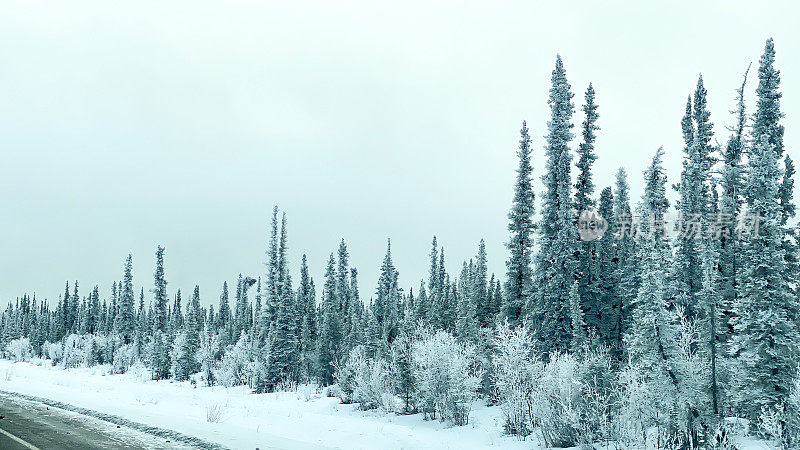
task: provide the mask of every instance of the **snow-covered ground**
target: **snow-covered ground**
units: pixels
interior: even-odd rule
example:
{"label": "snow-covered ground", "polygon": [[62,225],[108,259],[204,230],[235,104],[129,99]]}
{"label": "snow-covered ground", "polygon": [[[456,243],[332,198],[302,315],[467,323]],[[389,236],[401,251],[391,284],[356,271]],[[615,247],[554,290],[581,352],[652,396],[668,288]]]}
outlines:
{"label": "snow-covered ground", "polygon": [[[356,406],[340,404],[337,399],[325,397],[310,387],[300,389],[296,392],[255,395],[240,386],[236,388],[193,386],[189,382],[151,381],[145,372],[110,375],[104,366],[63,370],[49,365],[49,360],[23,364],[0,359],[0,390],[42,397],[101,412],[116,415],[148,425],[170,429],[235,448],[323,449],[330,448],[355,449],[482,449],[486,448],[525,449],[539,448],[535,441],[521,441],[502,434],[502,421],[499,408],[491,408],[476,404],[467,426],[454,427],[435,421],[424,421],[421,415],[399,416],[392,414],[359,411]],[[216,422],[208,422],[208,411],[219,411],[220,419]]]}

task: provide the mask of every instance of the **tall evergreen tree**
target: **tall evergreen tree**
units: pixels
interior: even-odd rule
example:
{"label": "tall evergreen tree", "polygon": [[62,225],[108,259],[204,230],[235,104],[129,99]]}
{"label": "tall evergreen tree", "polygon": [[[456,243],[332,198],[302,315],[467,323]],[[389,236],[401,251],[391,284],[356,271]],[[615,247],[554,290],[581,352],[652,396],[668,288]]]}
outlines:
{"label": "tall evergreen tree", "polygon": [[[603,322],[605,318],[603,314],[606,307],[601,296],[599,285],[599,268],[597,259],[598,243],[594,240],[582,241],[578,242],[578,297],[582,302],[581,307],[585,314],[585,320],[589,329],[601,339],[607,338],[602,334],[606,332]],[[594,188],[591,169],[594,162],[597,158],[594,149],[595,133],[599,128],[596,124],[598,117],[594,90],[591,83],[585,92],[585,103],[582,108],[585,115],[585,119],[582,124],[582,141],[578,148],[577,176],[574,206],[576,211],[580,213],[594,209],[596,204],[593,198]]]}
{"label": "tall evergreen tree", "polygon": [[155,331],[166,332],[168,327],[167,318],[167,303],[168,305],[167,283],[164,270],[164,247],[158,246],[156,254],[156,269],[154,275],[154,315],[155,313],[154,323]]}
{"label": "tall evergreen tree", "polygon": [[534,228],[533,219],[535,195],[532,187],[531,140],[525,120],[523,121],[517,155],[519,159],[519,165],[516,171],[517,177],[514,189],[514,197],[511,210],[508,215],[509,221],[508,229],[511,235],[507,244],[510,254],[506,263],[507,273],[505,288],[504,302],[502,310],[503,317],[513,326],[519,324],[527,313],[526,308],[529,302],[532,291],[531,255],[533,240],[532,235]]}
{"label": "tall evergreen tree", "polygon": [[340,362],[340,353],[342,337],[342,325],[338,307],[339,302],[336,296],[336,263],[333,255],[331,253],[325,275],[325,282],[322,299],[322,320],[319,338],[317,342],[317,361],[321,385],[328,385],[332,383],[335,370],[334,365]]}
{"label": "tall evergreen tree", "polygon": [[735,333],[730,350],[737,358],[735,376],[737,399],[742,410],[751,418],[758,418],[762,408],[772,408],[785,403],[800,360],[800,336],[797,319],[800,309],[797,296],[793,294],[788,283],[784,242],[784,231],[781,224],[783,214],[780,193],[783,174],[778,162],[783,150],[783,127],[778,123],[782,115],[779,108],[779,73],[774,67],[774,45],[770,38],[760,61],[757,107],[752,127],[753,145],[749,152],[748,173],[744,191],[749,213],[759,218],[758,230],[744,244],[745,266],[742,273],[740,294],[736,301],[732,321]]}
{"label": "tall evergreen tree", "polygon": [[124,275],[120,297],[119,310],[116,317],[116,330],[121,336],[124,344],[132,343],[135,336],[135,300],[133,288],[132,273],[132,256],[129,254],[126,260],[124,268]]}
{"label": "tall evergreen tree", "polygon": [[539,228],[540,246],[536,267],[537,285],[538,290],[533,311],[533,320],[541,350],[546,353],[569,350],[571,340],[571,330],[569,310],[569,291],[576,276],[577,230],[572,202],[570,173],[571,159],[569,144],[573,137],[571,119],[574,108],[570,88],[560,55],[552,74],[552,84],[549,101],[551,116],[548,126],[546,151],[547,161],[543,180],[545,187],[542,216]]}

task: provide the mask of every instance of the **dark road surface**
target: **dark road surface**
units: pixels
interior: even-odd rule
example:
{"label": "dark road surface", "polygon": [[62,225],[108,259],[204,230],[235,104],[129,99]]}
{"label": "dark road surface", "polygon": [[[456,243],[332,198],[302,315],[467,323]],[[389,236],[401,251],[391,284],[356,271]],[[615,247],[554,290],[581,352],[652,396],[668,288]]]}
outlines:
{"label": "dark road surface", "polygon": [[66,449],[183,449],[192,448],[126,427],[122,427],[90,417],[48,406],[44,404],[0,394],[0,449],[7,450]]}

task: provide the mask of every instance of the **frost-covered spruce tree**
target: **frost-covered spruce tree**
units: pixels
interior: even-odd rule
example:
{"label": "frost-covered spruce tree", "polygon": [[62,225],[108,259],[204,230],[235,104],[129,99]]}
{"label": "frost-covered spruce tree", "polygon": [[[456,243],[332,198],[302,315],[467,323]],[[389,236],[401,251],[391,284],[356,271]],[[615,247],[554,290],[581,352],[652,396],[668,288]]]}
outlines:
{"label": "frost-covered spruce tree", "polygon": [[[720,205],[720,219],[732,221],[742,213],[744,170],[742,162],[745,146],[745,140],[746,112],[744,100],[744,92],[747,76],[746,72],[742,83],[737,92],[737,103],[736,108],[733,112],[736,120],[735,124],[731,129],[732,133],[726,144],[722,155],[723,159]],[[719,326],[721,344],[727,343],[733,331],[729,324],[738,293],[742,267],[742,240],[736,237],[733,227],[728,227],[727,232],[721,233],[719,245],[720,249],[719,264],[720,321]]]}
{"label": "frost-covered spruce tree", "polygon": [[586,334],[586,326],[584,322],[584,318],[578,281],[576,280],[570,290],[570,311],[572,336],[571,347],[573,351],[578,352],[586,349],[588,344],[588,338]]}
{"label": "frost-covered spruce tree", "polygon": [[642,235],[638,250],[641,278],[638,293],[633,305],[632,323],[625,341],[628,355],[633,363],[642,366],[648,376],[661,377],[668,375],[673,378],[668,362],[673,333],[670,324],[671,320],[667,313],[666,290],[666,263],[670,261],[669,248],[663,229],[664,219],[669,204],[665,194],[666,177],[661,161],[663,150],[659,149],[645,175],[645,192],[641,206],[642,224]]}
{"label": "frost-covered spruce tree", "polygon": [[170,371],[173,377],[177,381],[183,381],[188,380],[191,374],[191,367],[194,362],[194,354],[187,353],[188,347],[186,344],[186,333],[182,330],[175,335],[170,352],[171,367]]}
{"label": "frost-covered spruce tree", "polygon": [[235,341],[232,335],[232,328],[230,328],[232,321],[231,314],[232,316],[229,300],[229,291],[227,281],[225,281],[220,296],[219,304],[213,326],[220,332],[221,341],[221,345],[227,345]]}
{"label": "frost-covered spruce tree", "polygon": [[596,334],[600,342],[610,348],[615,348],[618,343],[621,310],[619,302],[619,294],[616,276],[616,272],[619,261],[616,256],[617,250],[616,246],[617,242],[612,231],[616,228],[616,218],[614,214],[614,197],[611,187],[606,187],[601,191],[598,209],[599,215],[605,219],[608,227],[603,235],[597,242],[596,274],[597,274],[596,284],[599,301],[596,309],[599,313],[598,325]]}
{"label": "frost-covered spruce tree", "polygon": [[[578,160],[576,166],[578,170],[575,186],[575,194],[574,207],[578,213],[594,209],[596,205],[593,195],[595,187],[592,178],[592,166],[597,157],[594,151],[595,133],[599,128],[596,124],[598,117],[597,110],[598,106],[595,102],[595,92],[590,82],[585,94],[585,102],[582,108],[585,118],[582,124],[582,141],[578,147]],[[603,333],[607,327],[600,323],[609,318],[605,317],[602,310],[606,307],[602,302],[599,285],[597,253],[599,242],[593,241],[579,241],[577,255],[579,276],[578,295],[582,302],[581,306],[586,315],[586,324],[600,340],[605,340]]]}
{"label": "frost-covered spruce tree", "polygon": [[167,282],[165,277],[164,264],[164,247],[158,246],[156,254],[156,268],[154,274],[154,331],[166,332],[168,327],[167,307],[168,305]]}
{"label": "frost-covered spruce tree", "polygon": [[617,319],[616,334],[612,337],[614,343],[611,347],[620,359],[624,348],[624,337],[628,332],[631,320],[632,306],[638,293],[639,283],[639,276],[636,243],[632,233],[634,221],[629,198],[629,187],[625,170],[621,167],[616,174],[615,192],[613,205],[614,227],[609,230],[614,232],[616,262],[613,275],[616,285],[618,314]]}
{"label": "frost-covered spruce tree", "polygon": [[200,335],[200,344],[195,354],[195,359],[203,378],[208,386],[214,385],[216,381],[214,373],[217,367],[217,361],[216,356],[219,351],[219,339],[213,328],[213,321],[207,320],[203,324],[203,329]]}
{"label": "frost-covered spruce tree", "polygon": [[552,74],[552,84],[549,101],[551,116],[548,126],[546,153],[547,158],[546,169],[543,179],[545,186],[542,215],[539,227],[539,251],[536,261],[536,276],[537,294],[532,308],[533,318],[531,325],[536,327],[537,336],[542,352],[565,351],[570,348],[571,332],[569,312],[569,291],[576,276],[577,262],[574,256],[577,251],[577,230],[572,202],[570,173],[571,159],[569,144],[573,137],[571,119],[574,108],[570,88],[560,55]]}
{"label": "frost-covered spruce tree", "polygon": [[682,227],[675,243],[676,248],[671,287],[673,300],[684,307],[689,318],[695,317],[699,308],[697,295],[702,288],[702,264],[699,248],[699,241],[702,237],[711,210],[709,202],[711,195],[711,171],[714,161],[712,153],[715,149],[711,145],[713,134],[706,98],[707,94],[701,74],[698,80],[693,100],[693,107],[691,101],[687,101],[687,110],[682,122],[682,128],[686,145],[680,184],[679,188],[680,198],[678,205]]}
{"label": "frost-covered spruce tree", "polygon": [[325,275],[326,280],[323,288],[321,309],[322,313],[322,319],[319,338],[317,342],[317,359],[320,381],[321,385],[328,385],[333,382],[334,364],[338,362],[341,356],[342,324],[336,296],[336,277],[334,257],[331,253]]}
{"label": "frost-covered spruce tree", "polygon": [[[204,321],[200,304],[199,286],[196,285],[191,298],[187,305],[186,317],[184,330],[185,332],[184,349],[184,353],[188,355],[195,355],[200,345],[200,334]],[[200,369],[194,358],[190,358],[187,370],[192,373]]]}
{"label": "frost-covered spruce tree", "polygon": [[471,295],[476,306],[476,318],[479,327],[489,327],[494,324],[496,317],[490,302],[488,281],[487,258],[485,243],[482,238],[479,243],[478,250],[475,261],[473,280],[471,284]]}
{"label": "frost-covered spruce tree", "polygon": [[399,334],[392,344],[390,354],[390,371],[392,379],[392,385],[394,389],[394,393],[399,396],[403,404],[403,413],[408,414],[414,413],[416,409],[414,402],[416,394],[416,382],[413,371],[414,367],[413,355],[414,335],[413,318],[410,317],[405,320],[400,328]]}
{"label": "frost-covered spruce tree", "polygon": [[312,279],[309,274],[306,255],[304,254],[302,258],[300,276],[300,281],[297,292],[297,300],[298,306],[301,317],[299,347],[300,352],[301,370],[303,376],[310,378],[314,376],[316,343],[318,330],[317,329],[317,313],[315,293]]}
{"label": "frost-covered spruce tree", "polygon": [[430,262],[427,293],[422,287],[425,283],[421,281],[421,286],[417,307],[415,308],[417,319],[434,326],[436,325],[435,314],[434,309],[437,304],[437,294],[439,289],[438,270],[438,257],[439,253],[436,236],[433,235],[431,249],[429,256]]}
{"label": "frost-covered spruce tree", "polygon": [[531,139],[525,122],[523,120],[517,154],[519,161],[519,165],[516,171],[517,177],[514,187],[514,197],[511,210],[508,215],[509,221],[508,229],[511,235],[507,245],[510,255],[506,263],[507,273],[505,285],[504,300],[501,315],[513,325],[519,324],[527,313],[526,309],[530,300],[532,289],[531,255],[533,240],[532,236],[534,228],[533,217],[535,196],[532,184],[531,145]]}
{"label": "frost-covered spruce tree", "polygon": [[400,294],[398,286],[398,272],[393,263],[391,255],[391,243],[387,240],[387,250],[381,267],[374,306],[374,310],[378,324],[383,328],[383,339],[386,345],[391,344],[397,334],[400,318]]}
{"label": "frost-covered spruce tree", "polygon": [[119,309],[117,313],[115,324],[116,331],[120,334],[124,344],[132,343],[135,336],[135,312],[134,295],[132,277],[132,256],[128,255],[124,268],[124,274],[120,298]]}
{"label": "frost-covered spruce tree", "polygon": [[735,332],[730,349],[737,360],[735,370],[736,398],[741,409],[749,418],[756,419],[763,408],[773,408],[785,402],[800,356],[800,336],[797,323],[798,299],[792,293],[784,278],[785,261],[782,245],[782,231],[780,225],[780,207],[778,197],[781,172],[777,162],[777,154],[767,134],[761,134],[750,152],[748,178],[746,184],[746,197],[750,213],[758,216],[760,220],[758,231],[745,245],[746,266],[743,271],[740,292],[734,307],[735,314],[732,320]]}
{"label": "frost-covered spruce tree", "polygon": [[477,312],[478,308],[477,301],[477,296],[474,296],[472,275],[469,265],[465,262],[463,266],[461,275],[459,279],[460,291],[457,297],[457,302],[456,335],[460,340],[470,342],[476,342],[479,328],[477,318]]}

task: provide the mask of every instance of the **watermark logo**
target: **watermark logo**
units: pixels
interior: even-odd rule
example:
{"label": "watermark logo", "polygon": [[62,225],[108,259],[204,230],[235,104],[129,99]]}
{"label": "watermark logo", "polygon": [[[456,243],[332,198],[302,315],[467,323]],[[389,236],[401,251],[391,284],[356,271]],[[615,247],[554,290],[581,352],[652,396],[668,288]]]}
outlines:
{"label": "watermark logo", "polygon": [[615,239],[634,238],[645,238],[655,234],[670,239],[732,239],[739,240],[757,238],[762,218],[757,214],[753,214],[746,211],[736,215],[718,213],[705,215],[701,214],[679,215],[672,217],[665,215],[660,217],[635,215],[616,216],[612,218],[613,227],[609,226],[609,221],[593,208],[579,212],[577,223],[579,239],[583,241],[594,241],[603,238],[607,232]]}
{"label": "watermark logo", "polygon": [[581,212],[578,217],[578,234],[581,241],[593,241],[601,239],[605,234],[608,228],[608,222],[596,209],[588,209]]}

